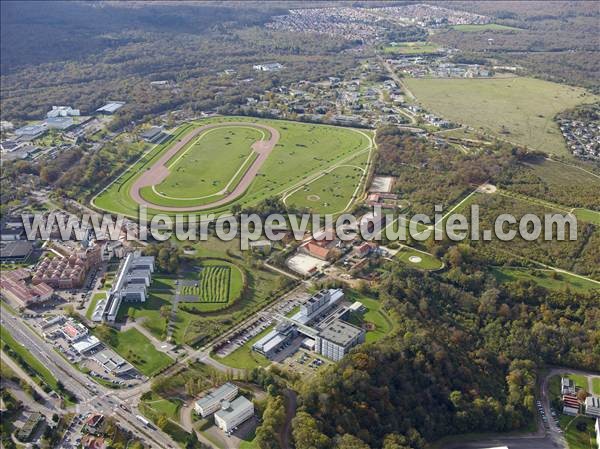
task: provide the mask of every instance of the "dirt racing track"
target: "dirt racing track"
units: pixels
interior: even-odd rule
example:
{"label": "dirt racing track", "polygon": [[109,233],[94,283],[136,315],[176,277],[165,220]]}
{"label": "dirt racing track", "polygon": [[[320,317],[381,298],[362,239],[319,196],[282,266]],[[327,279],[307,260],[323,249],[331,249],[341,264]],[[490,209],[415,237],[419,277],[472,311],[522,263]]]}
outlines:
{"label": "dirt racing track", "polygon": [[[139,204],[157,210],[173,212],[190,212],[210,209],[230,203],[241,196],[250,185],[280,138],[279,131],[271,126],[245,122],[226,122],[206,125],[195,129],[173,145],[161,155],[159,159],[134,182],[130,190],[130,197]],[[158,205],[144,199],[141,194],[141,189],[145,187],[152,187],[159,184],[169,176],[170,172],[167,163],[197,136],[208,130],[221,127],[232,127],[230,126],[250,127],[270,132],[270,140],[259,140],[252,145],[252,150],[258,155],[234,188],[223,197],[210,203],[194,206],[183,207]]]}

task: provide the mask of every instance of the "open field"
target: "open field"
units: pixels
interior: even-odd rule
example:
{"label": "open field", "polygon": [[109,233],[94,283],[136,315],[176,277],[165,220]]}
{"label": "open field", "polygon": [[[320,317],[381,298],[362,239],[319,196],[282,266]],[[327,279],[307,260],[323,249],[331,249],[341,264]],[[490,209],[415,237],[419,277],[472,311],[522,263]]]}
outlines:
{"label": "open field", "polygon": [[170,364],[172,360],[169,356],[157,350],[147,338],[140,332],[133,328],[126,331],[121,332],[111,329],[111,337],[106,343],[111,347],[143,374],[150,377],[158,372]]}
{"label": "open field", "polygon": [[[190,198],[206,196],[216,196],[222,189],[226,189],[229,182],[244,163],[252,151],[252,144],[265,138],[265,133],[260,129],[237,127],[223,127],[207,130],[201,134],[167,163],[170,173],[168,177],[156,186],[156,190],[167,197],[182,198]],[[203,172],[207,177],[197,175]]]}
{"label": "open field", "polygon": [[557,125],[553,119],[557,113],[583,103],[595,102],[598,98],[583,89],[530,78],[518,77],[506,79],[422,79],[408,78],[404,81],[426,109],[449,120],[467,125],[478,131],[483,131],[515,143],[554,154],[564,155],[569,154],[564,140]]}
{"label": "open field", "polygon": [[405,54],[410,55],[415,54],[424,54],[435,53],[440,51],[440,47],[434,43],[428,42],[402,42],[395,45],[388,45],[383,48],[384,53],[393,54],[393,53],[400,54]]}
{"label": "open field", "polygon": [[[240,117],[217,117],[183,125],[177,130],[169,143],[153,148],[93,200],[92,204],[101,209],[134,217],[138,214],[139,201],[149,204],[149,214],[165,210],[171,213],[179,209],[189,209],[204,213],[227,213],[235,203],[245,207],[256,204],[268,197],[279,196],[302,185],[302,180],[311,181],[329,167],[343,164],[360,154],[368,155],[372,147],[371,132],[333,126]],[[362,169],[366,165],[367,157],[360,160]],[[255,141],[250,152],[248,146],[251,140]],[[265,149],[267,144],[275,146],[270,150]],[[154,186],[154,178],[162,181]],[[150,176],[149,169],[154,171],[155,175]],[[201,133],[211,131],[208,135]]]}
{"label": "open field", "polygon": [[468,24],[454,25],[450,27],[454,30],[467,33],[471,32],[494,31],[519,31],[519,28],[503,25],[492,23],[488,24]]}
{"label": "open field", "polygon": [[164,306],[171,307],[172,294],[165,292],[159,292],[151,289],[145,303],[132,303],[122,306],[119,311],[118,321],[125,321],[126,317],[131,313],[136,321],[141,321],[142,325],[153,335],[157,338],[162,340],[166,338],[167,319],[161,313],[160,309]]}
{"label": "open field", "polygon": [[492,271],[494,275],[499,282],[516,282],[522,280],[531,281],[550,290],[564,290],[567,288],[577,291],[588,292],[594,290],[600,291],[600,285],[581,278],[569,275],[565,273],[556,273],[551,270],[523,268],[517,267],[494,267]]}
{"label": "open field", "polygon": [[574,212],[580,219],[597,224],[600,219],[600,215],[592,210],[600,211],[600,204],[598,200],[598,191],[600,191],[600,176],[573,165],[542,158],[533,158],[521,164],[500,180],[499,187],[524,195],[560,205],[565,209],[576,208]]}
{"label": "open field", "polygon": [[366,154],[355,158],[344,165],[339,166],[327,172],[313,181],[307,183],[296,190],[291,192],[284,200],[286,204],[302,209],[305,208],[317,213],[331,213],[333,214],[345,211],[355,198],[355,193],[358,194],[361,181],[365,173]]}
{"label": "open field", "polygon": [[172,399],[166,399],[152,392],[149,397],[140,402],[140,409],[144,415],[151,417],[154,422],[159,416],[164,415],[177,422],[179,421],[179,410],[182,404],[181,400],[176,398]]}

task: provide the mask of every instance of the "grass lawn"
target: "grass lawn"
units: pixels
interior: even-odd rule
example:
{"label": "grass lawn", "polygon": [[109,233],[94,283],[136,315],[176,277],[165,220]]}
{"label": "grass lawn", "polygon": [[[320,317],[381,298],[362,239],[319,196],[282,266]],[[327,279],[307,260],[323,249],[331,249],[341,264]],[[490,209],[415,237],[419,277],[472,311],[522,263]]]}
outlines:
{"label": "grass lawn", "polygon": [[144,408],[143,413],[147,416],[151,416],[155,418],[159,416],[164,415],[173,420],[179,423],[179,411],[183,402],[179,399],[175,398],[171,399],[166,399],[156,394],[152,393],[151,397],[140,402],[140,405]]}
{"label": "grass lawn", "polygon": [[436,270],[442,268],[443,264],[438,258],[430,254],[421,252],[409,247],[404,247],[396,254],[395,259],[412,268],[427,270]]}
{"label": "grass lawn", "polygon": [[494,267],[492,271],[497,280],[502,283],[509,282],[516,282],[520,280],[526,280],[534,282],[550,290],[563,290],[568,287],[568,289],[586,292],[596,289],[600,290],[600,285],[587,280],[563,273],[557,273],[551,270],[529,268],[513,267]]}
{"label": "grass lawn", "polygon": [[571,379],[575,383],[576,387],[579,387],[587,391],[589,390],[588,379],[587,381],[587,376],[575,374],[570,374],[565,377],[567,377]]}
{"label": "grass lawn", "polygon": [[152,287],[145,303],[127,303],[122,306],[119,311],[118,321],[124,321],[129,314],[129,310],[133,310],[133,315],[136,320],[142,320],[142,325],[152,333],[156,338],[163,340],[166,336],[166,330],[167,322],[166,318],[162,316],[160,310],[162,306],[171,306],[172,294],[168,293],[163,290],[155,291]]}
{"label": "grass lawn", "polygon": [[436,53],[440,51],[440,48],[437,44],[429,42],[403,42],[396,45],[388,45],[383,48],[384,53],[393,54],[393,53],[400,54],[421,54]]}
{"label": "grass lawn", "polygon": [[[163,195],[179,198],[194,198],[211,195],[217,195],[221,190],[225,189],[252,151],[252,146],[255,142],[269,138],[264,131],[258,129],[237,127],[212,128],[201,134],[172,158],[167,164],[170,174],[164,181],[156,186],[156,190]],[[236,186],[228,186],[230,190]]]}
{"label": "grass lawn", "polygon": [[430,111],[447,119],[473,127],[477,131],[483,131],[510,141],[554,154],[565,155],[569,154],[564,140],[557,125],[553,119],[558,112],[571,108],[579,104],[597,101],[598,97],[589,93],[583,89],[531,78],[517,77],[506,79],[424,79],[406,78],[405,82],[421,104]]}
{"label": "grass lawn", "polygon": [[120,332],[111,329],[111,336],[110,341],[106,342],[117,352],[139,370],[143,374],[150,377],[170,364],[173,360],[167,355],[157,350],[148,339],[140,332],[136,329],[130,329],[126,331]]}
{"label": "grass lawn", "polygon": [[[593,419],[580,416],[576,417],[561,415],[559,417],[560,426],[564,433],[569,449],[596,449],[594,426],[594,421]],[[587,427],[585,431],[581,431],[576,428],[579,423],[586,423]]]}
{"label": "grass lawn", "polygon": [[253,338],[227,356],[222,358],[215,355],[212,356],[214,359],[230,367],[241,369],[250,369],[261,366],[268,366],[271,362],[264,356],[252,350],[252,345],[262,337],[272,330],[274,326],[270,326]]}
{"label": "grass lawn", "polygon": [[390,318],[381,308],[381,303],[377,300],[363,296],[356,292],[350,291],[346,291],[346,299],[351,302],[358,301],[362,303],[367,310],[362,315],[362,319],[353,324],[360,324],[361,321],[373,324],[376,327],[372,330],[367,331],[365,339],[367,343],[379,340],[393,330],[393,324]]}
{"label": "grass lawn", "polygon": [[456,31],[465,32],[469,33],[470,32],[495,31],[520,31],[520,29],[514,27],[492,23],[488,24],[473,24],[453,25],[451,28]]}
{"label": "grass lawn", "polygon": [[600,212],[598,212],[583,208],[577,208],[573,211],[578,220],[579,220],[591,223],[595,225],[600,226]]}
{"label": "grass lawn", "polygon": [[448,130],[443,130],[438,133],[439,136],[450,138],[455,138],[459,139],[472,140],[486,142],[490,142],[491,140],[489,137],[481,133],[476,132],[468,128],[455,128]]}
{"label": "grass lawn", "polygon": [[596,377],[592,379],[592,389],[593,389],[592,393],[595,395],[600,395],[600,378]]}
{"label": "grass lawn", "polygon": [[46,368],[42,362],[32,355],[26,348],[16,341],[10,333],[2,326],[0,326],[0,339],[3,344],[5,344],[21,358],[25,364],[29,366],[37,375],[41,381],[48,385],[53,391],[58,391],[58,382],[51,372]]}
{"label": "grass lawn", "polygon": [[347,164],[334,169],[315,180],[302,186],[297,190],[285,199],[286,204],[300,208],[306,208],[316,213],[340,213],[345,211],[354,198],[354,194],[365,172],[366,157],[357,157]]}
{"label": "grass lawn", "polygon": [[[232,205],[237,204],[244,206],[256,204],[266,198],[281,195],[300,184],[302,180],[328,167],[351,158],[355,154],[371,147],[372,131],[295,122],[239,117],[217,117],[183,125],[177,130],[173,139],[164,145],[158,145],[94,200],[96,206],[105,210],[136,217],[139,209],[129,195],[129,190],[139,173],[152,165],[168,146],[196,127],[211,123],[243,122],[256,123],[272,126],[278,129],[281,136],[280,140],[245,193],[237,201],[201,213],[215,213],[229,211]],[[169,192],[180,196],[191,195],[192,187],[182,184],[184,178],[191,177],[194,185],[201,183],[203,192],[223,189],[227,176],[237,171],[241,164],[241,157],[234,156],[229,165],[218,158],[220,166],[211,171],[192,172],[182,161],[174,162],[174,168],[183,168],[177,174],[182,180],[172,181],[166,180],[164,184],[168,186]],[[204,144],[196,151],[187,153],[186,157],[190,163],[202,165],[198,153],[205,154],[206,149]],[[169,204],[188,206],[203,200],[191,200],[170,200]],[[246,148],[248,135],[240,135],[236,137],[237,146]],[[220,134],[221,143],[215,142],[216,147],[222,147],[227,133],[232,128],[225,128],[224,134]],[[150,215],[159,211],[150,209]],[[176,181],[180,185],[170,186]]]}
{"label": "grass lawn", "polygon": [[91,320],[92,316],[93,313],[99,300],[100,300],[106,297],[106,293],[104,292],[100,292],[95,294],[94,294],[88,307],[86,311],[86,317]]}
{"label": "grass lawn", "polygon": [[[239,241],[235,240],[226,242],[216,238],[211,238],[206,241],[198,242],[192,245],[186,241],[185,246],[192,246],[195,251],[194,257],[189,259],[191,265],[201,265],[205,259],[218,257],[230,259],[237,267],[243,270],[246,277],[247,287],[247,293],[243,294],[238,300],[224,308],[218,303],[186,303],[180,302],[174,324],[173,338],[175,343],[185,343],[193,345],[199,345],[215,338],[236,323],[246,318],[264,307],[265,303],[279,296],[278,290],[281,285],[282,276],[271,271],[252,266],[251,261],[240,249]],[[219,310],[206,310],[210,306],[218,306]]]}

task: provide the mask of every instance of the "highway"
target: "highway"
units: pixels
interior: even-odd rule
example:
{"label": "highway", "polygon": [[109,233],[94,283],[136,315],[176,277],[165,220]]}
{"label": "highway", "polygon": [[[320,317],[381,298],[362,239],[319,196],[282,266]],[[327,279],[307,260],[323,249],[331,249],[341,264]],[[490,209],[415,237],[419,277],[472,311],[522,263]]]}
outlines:
{"label": "highway", "polygon": [[[119,425],[131,431],[136,435],[144,439],[147,446],[160,449],[179,446],[168,435],[155,428],[146,427],[135,416],[133,405],[137,403],[138,397],[143,391],[149,389],[149,381],[145,384],[143,389],[138,387],[135,392],[127,391],[117,392],[101,385],[96,384],[56,352],[52,346],[47,343],[19,318],[2,309],[2,325],[8,330],[10,334],[47,367],[54,376],[61,381],[64,386],[78,396],[79,402],[75,407],[76,413],[85,414],[92,412],[99,412],[113,417]],[[124,401],[121,395],[130,400]]]}

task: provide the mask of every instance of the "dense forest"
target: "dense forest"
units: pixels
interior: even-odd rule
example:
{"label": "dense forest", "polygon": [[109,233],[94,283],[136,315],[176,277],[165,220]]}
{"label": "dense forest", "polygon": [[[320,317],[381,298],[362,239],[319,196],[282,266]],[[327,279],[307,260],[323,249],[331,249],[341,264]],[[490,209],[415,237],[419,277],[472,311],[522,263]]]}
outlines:
{"label": "dense forest", "polygon": [[[54,2],[42,9],[36,7],[36,2],[2,2],[2,118],[15,121],[38,119],[54,104],[69,104],[87,114],[111,99],[128,102],[111,127],[116,129],[132,122],[172,110],[186,108],[194,111],[226,109],[245,103],[246,99],[274,86],[302,79],[321,79],[329,75],[339,75],[356,63],[356,56],[342,52],[356,44],[349,41],[339,41],[326,36],[282,33],[268,30],[260,26],[272,16],[287,11],[275,3],[267,5],[243,4],[184,4],[176,8],[166,5],[148,6],[141,8],[121,4]],[[251,68],[254,63],[279,61],[287,67],[275,76],[258,73]],[[174,83],[172,89],[155,89],[149,83],[155,80],[168,80]],[[227,68],[237,72],[235,77],[222,76]]]}
{"label": "dense forest", "polygon": [[423,448],[426,443],[444,435],[474,431],[507,431],[525,427],[532,418],[537,369],[548,363],[591,369],[600,367],[600,355],[597,350],[600,341],[598,293],[578,294],[566,291],[551,291],[525,281],[500,285],[486,270],[484,263],[469,246],[451,246],[447,252],[448,271],[444,274],[430,275],[402,268],[392,262],[385,266],[386,275],[373,291],[398,324],[395,333],[382,341],[361,346],[339,363],[319,375],[301,390],[301,411],[295,419],[293,433],[297,449],[320,448]]}
{"label": "dense forest", "polygon": [[495,59],[502,64],[522,66],[527,72],[541,78],[587,87],[596,92],[600,91],[600,37],[596,31],[600,18],[600,5],[596,2],[578,2],[558,1],[554,2],[528,1],[521,2],[501,1],[488,2],[484,1],[437,2],[442,6],[474,12],[491,16],[495,22],[516,28],[515,30],[493,30],[465,33],[450,29],[433,35],[432,39],[441,44],[450,46],[485,57]]}
{"label": "dense forest", "polygon": [[472,154],[466,154],[447,144],[441,143],[436,147],[428,140],[395,127],[378,128],[377,137],[378,152],[376,156],[375,169],[377,173],[398,177],[402,180],[395,186],[395,192],[410,201],[413,213],[433,213],[435,204],[440,204],[446,209],[465,193],[481,183],[494,181],[506,169],[517,164],[519,158],[525,154],[519,150],[499,144]]}

